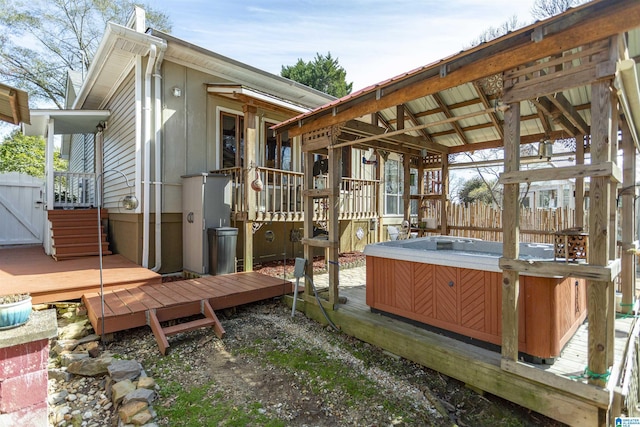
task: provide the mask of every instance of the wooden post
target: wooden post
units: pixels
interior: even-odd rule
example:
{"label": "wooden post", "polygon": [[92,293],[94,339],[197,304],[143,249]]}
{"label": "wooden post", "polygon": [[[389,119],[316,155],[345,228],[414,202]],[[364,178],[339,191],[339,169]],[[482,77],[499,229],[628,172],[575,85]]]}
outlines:
{"label": "wooden post", "polygon": [[[313,238],[313,230],[314,202],[313,198],[307,195],[303,191],[303,216],[304,220],[303,229],[304,238],[309,239]],[[308,191],[314,189],[314,179],[313,175],[314,155],[312,152],[303,151],[304,181],[304,189]],[[314,248],[306,243],[304,246],[304,257],[310,265],[307,265],[306,274],[313,281],[313,269],[312,265]],[[305,289],[304,296],[305,300],[311,300],[314,294],[310,281],[305,279]]]}
{"label": "wooden post", "polygon": [[[328,272],[329,290],[329,303],[334,309],[338,301],[339,271],[339,251],[340,229],[339,221],[340,205],[340,194],[342,149],[330,147],[328,153],[329,159],[328,186],[331,190],[328,200],[329,207],[328,212],[329,217],[327,222],[328,226],[328,239],[331,244],[326,251],[327,255],[326,259]],[[337,132],[333,132],[334,126],[332,129],[332,144],[337,142]]]}
{"label": "wooden post", "polygon": [[409,153],[403,153],[402,156],[403,173],[404,177],[403,184],[403,199],[404,219],[410,223],[411,207],[410,180],[410,163],[411,159]]}
{"label": "wooden post", "polygon": [[[614,281],[607,284],[607,295],[608,299],[607,308],[607,366],[612,366],[614,362],[615,352],[615,297],[616,289]],[[617,187],[609,181],[609,201],[610,206],[609,215],[609,256],[608,260],[613,260],[618,258],[618,247],[617,243],[618,233]],[[619,127],[618,100],[615,91],[609,90],[610,102],[610,116],[608,132],[608,137],[610,153],[610,161],[616,164],[618,163],[618,133]],[[612,46],[617,46],[617,38],[611,38]]]}
{"label": "wooden post", "polygon": [[[588,341],[588,372],[591,377],[588,381],[592,384],[604,387],[606,383],[606,375],[608,367],[607,346],[609,337],[614,332],[608,330],[609,326],[607,319],[609,308],[613,304],[608,300],[607,287],[609,282],[587,280]],[[609,247],[610,241],[608,233],[616,231],[609,229],[610,225],[609,218],[611,190],[610,177],[592,177],[589,190],[590,198],[589,233],[588,261],[590,265],[607,266],[609,259]],[[609,136],[609,123],[611,112],[611,99],[609,95],[610,82],[604,81],[591,84],[591,163],[596,164],[610,161],[611,155]]]}
{"label": "wooden post", "polygon": [[621,121],[622,138],[621,143],[623,151],[623,190],[621,194],[622,204],[622,276],[621,280],[622,302],[623,313],[631,310],[635,299],[636,265],[636,259],[635,250],[637,245],[636,240],[635,213],[635,198],[637,193],[635,184],[636,166],[635,145],[631,135],[630,129],[626,121]]}
{"label": "wooden post", "polygon": [[448,220],[447,216],[448,208],[449,174],[449,167],[448,156],[445,152],[441,156],[442,160],[441,162],[442,166],[441,173],[442,173],[441,178],[442,182],[441,183],[441,233],[443,235],[448,235]]}
{"label": "wooden post", "polygon": [[[584,229],[584,177],[577,177],[575,181],[575,225]],[[576,165],[584,165],[584,135],[576,135]]]}
{"label": "wooden post", "polygon": [[386,241],[386,238],[382,220],[384,216],[384,210],[386,194],[385,187],[385,166],[386,160],[378,152],[378,164],[376,170],[376,178],[379,182],[378,187],[378,196],[376,201],[377,213],[377,241],[379,242]]}
{"label": "wooden post", "polygon": [[[503,360],[518,361],[518,334],[519,272],[515,270],[503,270],[502,300],[502,356]],[[504,184],[503,211],[503,257],[507,259],[517,259],[519,255],[519,184]],[[520,103],[511,103],[504,116],[504,173],[520,170]]]}
{"label": "wooden post", "polygon": [[[255,175],[256,160],[257,142],[255,125],[257,108],[254,106],[243,104],[244,120],[244,136],[245,140],[244,155],[244,186],[245,208],[247,212],[247,219],[245,223],[244,236],[244,246],[243,263],[244,271],[253,271],[253,224],[256,217],[257,204],[255,191],[251,187],[251,182],[255,177],[251,174]],[[241,141],[237,141],[238,146]]]}

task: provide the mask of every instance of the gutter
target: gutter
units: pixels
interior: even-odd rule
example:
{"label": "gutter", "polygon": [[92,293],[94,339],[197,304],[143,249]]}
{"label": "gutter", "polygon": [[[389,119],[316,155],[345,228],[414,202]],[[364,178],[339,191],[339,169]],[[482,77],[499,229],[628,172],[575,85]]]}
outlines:
{"label": "gutter", "polygon": [[162,117],[162,84],[161,65],[163,61],[165,49],[160,49],[155,65],[154,80],[155,85],[154,92],[154,111],[155,117],[153,122],[155,129],[154,151],[155,157],[155,165],[154,169],[155,175],[154,181],[155,197],[155,262],[154,266],[151,270],[155,272],[159,271],[162,265],[161,217],[162,213],[162,132],[163,128]]}
{"label": "gutter", "polygon": [[144,79],[145,84],[144,89],[144,102],[143,106],[144,114],[143,121],[144,141],[143,184],[143,235],[142,266],[147,269],[149,265],[149,238],[150,200],[150,169],[151,129],[151,79],[153,67],[156,59],[157,47],[151,43]]}

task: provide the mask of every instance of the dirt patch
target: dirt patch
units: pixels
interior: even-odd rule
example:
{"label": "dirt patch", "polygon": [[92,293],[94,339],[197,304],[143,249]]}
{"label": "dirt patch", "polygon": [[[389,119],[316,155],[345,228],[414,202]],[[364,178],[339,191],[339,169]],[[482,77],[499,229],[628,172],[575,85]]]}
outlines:
{"label": "dirt patch", "polygon": [[[290,259],[285,262],[282,260],[267,262],[254,266],[254,271],[264,274],[276,277],[283,277],[283,272],[286,278],[292,278],[294,269],[295,259]],[[348,252],[339,254],[339,268],[349,268],[357,266],[364,265],[366,256],[361,252]],[[323,273],[327,271],[327,264],[325,258],[322,256],[318,256],[313,258],[313,270],[314,274]]]}
{"label": "dirt patch", "polygon": [[323,327],[299,313],[293,319],[289,309],[278,299],[218,313],[227,334],[223,340],[216,339],[210,329],[202,329],[170,337],[170,347],[167,356],[161,356],[149,328],[141,328],[115,334],[115,340],[108,349],[124,358],[138,359],[160,385],[160,398],[153,404],[157,408],[159,425],[190,425],[375,426],[389,425],[424,426],[495,426],[560,425],[554,421],[493,396],[478,394],[457,381],[393,355],[348,336]]}

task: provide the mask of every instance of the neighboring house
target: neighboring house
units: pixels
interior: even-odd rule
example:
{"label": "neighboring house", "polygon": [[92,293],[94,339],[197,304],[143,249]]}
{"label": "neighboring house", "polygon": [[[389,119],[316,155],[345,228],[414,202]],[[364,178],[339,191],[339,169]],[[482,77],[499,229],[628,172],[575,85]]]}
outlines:
{"label": "neighboring house", "polygon": [[[213,172],[230,174],[232,183],[231,226],[239,228],[237,257],[245,269],[257,262],[301,254],[302,205],[300,201],[303,175],[299,138],[276,137],[270,127],[334,100],[331,96],[297,83],[225,57],[145,26],[144,11],[137,8],[127,27],[109,23],[91,66],[83,81],[78,74],[69,74],[67,89],[67,110],[37,111],[38,124],[29,132],[49,135],[51,148],[53,134],[62,135],[62,153],[69,161],[69,173],[48,173],[48,189],[64,186],[65,190],[48,191],[47,209],[96,206],[95,188],[103,188],[103,208],[108,210],[110,249],[144,266],[166,273],[183,270],[183,176]],[[376,165],[369,161],[371,154],[347,147],[344,151],[342,197],[343,250],[362,249],[365,244],[376,240],[374,219],[378,217]],[[314,205],[319,233],[324,224],[327,208],[321,200]],[[134,194],[140,203],[132,213],[122,209],[122,200]],[[258,175],[264,184],[262,192],[253,191],[250,184]],[[322,180],[323,162],[319,156],[317,164],[318,179]],[[51,252],[51,242],[44,246]]]}

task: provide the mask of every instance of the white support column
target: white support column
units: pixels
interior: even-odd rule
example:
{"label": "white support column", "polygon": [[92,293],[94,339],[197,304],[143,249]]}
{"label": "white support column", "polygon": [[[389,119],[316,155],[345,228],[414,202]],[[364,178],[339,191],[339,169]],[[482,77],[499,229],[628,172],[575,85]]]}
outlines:
{"label": "white support column", "polygon": [[[46,182],[45,186],[46,192],[46,210],[54,210],[54,149],[54,119],[49,118],[48,121],[46,140],[45,159],[45,172]],[[47,219],[45,222],[45,227],[43,235],[43,244],[46,255],[51,255],[51,233],[47,214]]]}

